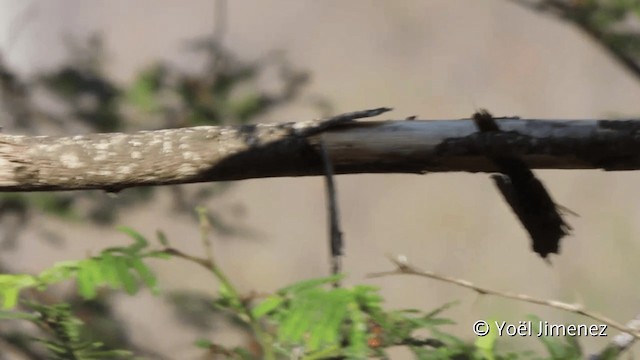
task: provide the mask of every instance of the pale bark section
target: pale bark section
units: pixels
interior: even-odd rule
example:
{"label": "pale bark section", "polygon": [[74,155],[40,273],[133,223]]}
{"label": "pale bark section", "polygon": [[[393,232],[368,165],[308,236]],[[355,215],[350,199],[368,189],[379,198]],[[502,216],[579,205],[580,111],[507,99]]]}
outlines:
{"label": "pale bark section", "polygon": [[554,120],[527,120],[514,118],[496,120],[504,132],[479,134],[471,120],[422,121],[418,120],[362,121],[340,126],[312,135],[317,122],[253,125],[233,127],[199,127],[130,133],[96,134],[62,137],[0,135],[0,191],[25,191],[99,189],[114,191],[127,187],[271,177],[323,175],[317,140],[322,137],[337,173],[417,173],[451,171],[491,172],[496,170],[486,155],[510,154],[522,157],[532,168],[630,170],[640,169],[640,121]]}

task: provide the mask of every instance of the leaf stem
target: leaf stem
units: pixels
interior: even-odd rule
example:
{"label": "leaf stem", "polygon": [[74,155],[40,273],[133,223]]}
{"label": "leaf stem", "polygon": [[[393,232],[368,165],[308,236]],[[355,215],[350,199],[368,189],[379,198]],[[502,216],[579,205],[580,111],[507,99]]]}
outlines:
{"label": "leaf stem", "polygon": [[164,252],[190,261],[204,267],[213,273],[234,303],[231,305],[239,312],[241,317],[248,323],[263,351],[262,358],[269,360],[274,360],[276,359],[273,347],[273,338],[261,325],[258,319],[252,314],[251,310],[241,296],[233,284],[215,261],[213,255],[213,248],[208,235],[211,229],[206,210],[202,207],[197,207],[197,212],[200,224],[201,237],[206,253],[207,258],[201,258],[193,256],[172,248],[166,248]]}

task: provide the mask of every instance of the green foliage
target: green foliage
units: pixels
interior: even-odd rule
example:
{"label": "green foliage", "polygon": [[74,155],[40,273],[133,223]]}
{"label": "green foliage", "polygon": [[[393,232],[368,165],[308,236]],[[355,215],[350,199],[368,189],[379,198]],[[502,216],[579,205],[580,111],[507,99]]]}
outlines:
{"label": "green foliage", "polygon": [[[169,247],[169,243],[162,232],[158,232],[158,242],[166,248],[158,251],[150,250],[148,239],[128,226],[118,229],[134,240],[129,246],[108,248],[87,259],[59,263],[35,276],[23,274],[0,274],[0,294],[5,309],[16,308],[21,291],[30,288],[42,290],[55,283],[74,278],[78,283],[77,291],[85,299],[95,298],[98,287],[105,285],[132,294],[137,291],[141,282],[157,293],[157,280],[143,260],[150,258],[168,258],[177,256],[206,267],[220,282],[218,300],[196,294],[172,294],[169,299],[181,309],[180,318],[197,324],[197,329],[206,330],[214,324],[211,317],[221,311],[227,314],[229,320],[249,335],[258,339],[262,349],[262,355],[244,347],[226,348],[203,337],[195,344],[210,354],[219,354],[232,359],[269,359],[297,357],[301,359],[336,359],[389,358],[388,349],[402,345],[411,350],[417,359],[432,360],[458,359],[491,360],[540,359],[531,352],[505,353],[499,351],[501,340],[495,331],[476,339],[474,344],[443,331],[442,327],[454,323],[441,315],[454,304],[448,304],[426,313],[419,310],[386,310],[377,288],[365,285],[337,288],[331,286],[344,279],[343,275],[300,281],[283,288],[252,305],[253,298],[242,297],[215,262],[187,255]],[[81,339],[81,322],[72,315],[69,304],[43,305],[33,302],[23,303],[30,311],[0,311],[0,318],[33,322],[47,334],[47,338],[37,338],[53,359],[107,359],[128,358],[131,352],[107,349],[100,341]],[[548,353],[547,359],[558,360],[582,359],[584,355],[576,337],[540,337]],[[611,350],[602,355],[604,359],[616,359],[620,353]],[[539,319],[531,316],[532,323],[537,324]],[[205,213],[201,212],[201,221],[206,221]]]}
{"label": "green foliage", "polygon": [[132,353],[124,350],[114,350],[106,349],[101,342],[96,342],[83,340],[81,336],[83,322],[72,314],[69,304],[42,305],[31,301],[27,306],[31,312],[1,312],[3,318],[8,318],[26,320],[34,324],[46,334],[48,338],[37,338],[33,339],[44,346],[48,354],[47,359],[58,360],[88,360],[111,359],[132,359]]}
{"label": "green foliage", "polygon": [[235,347],[232,349],[227,349],[216,344],[207,339],[200,339],[195,342],[196,347],[207,350],[208,353],[212,354],[220,354],[224,356],[229,359],[246,360],[251,360],[256,358],[246,349],[241,347]]}
{"label": "green foliage", "polygon": [[425,314],[415,310],[386,312],[382,307],[383,300],[374,287],[362,285],[358,285],[351,288],[325,288],[342,279],[342,275],[303,281],[282,289],[252,308],[254,318],[266,320],[277,327],[276,341],[281,352],[285,355],[290,355],[295,351],[303,351],[305,359],[318,359],[334,357],[343,357],[353,359],[365,358],[370,356],[387,357],[385,349],[392,346],[407,345],[416,353],[420,353],[418,349],[429,343],[414,339],[415,332],[422,330],[431,330],[438,337],[446,337],[436,329],[441,325],[452,324],[449,320],[438,318],[439,313],[447,307]]}
{"label": "green foliage", "polygon": [[636,78],[640,78],[640,39],[640,35],[632,24],[640,20],[640,0],[588,0],[570,1],[538,0],[534,8],[558,15],[577,26],[610,52],[619,63],[632,71]]}
{"label": "green foliage", "polygon": [[[498,329],[494,327],[489,327],[489,333],[483,336],[477,338],[474,344],[475,346],[483,357],[488,360],[496,360],[494,355],[496,343],[498,339]],[[487,322],[492,323],[495,321],[491,319]]]}
{"label": "green foliage", "polygon": [[38,275],[18,274],[0,274],[0,294],[3,309],[13,308],[17,305],[20,292],[30,288],[42,290],[53,284],[70,279],[76,279],[79,294],[86,299],[94,298],[98,287],[107,285],[115,289],[123,289],[130,294],[136,293],[139,288],[139,282],[143,283],[153,291],[158,292],[157,280],[143,260],[149,258],[168,258],[169,256],[161,252],[148,250],[148,241],[141,235],[128,227],[120,227],[121,231],[131,236],[135,241],[132,245],[125,247],[114,247],[103,250],[100,254],[86,259],[60,262],[42,272]]}
{"label": "green foliage", "polygon": [[[549,360],[578,360],[584,358],[581,347],[576,337],[569,336],[557,338],[544,336],[539,339],[544,345],[549,355]],[[535,334],[540,331],[538,325],[542,320],[536,316],[529,316],[530,319],[534,325]]]}
{"label": "green foliage", "polygon": [[167,70],[166,67],[160,64],[155,64],[140,72],[131,86],[126,93],[126,100],[143,111],[151,113],[156,112],[161,110],[161,104],[158,98],[160,90],[166,85]]}

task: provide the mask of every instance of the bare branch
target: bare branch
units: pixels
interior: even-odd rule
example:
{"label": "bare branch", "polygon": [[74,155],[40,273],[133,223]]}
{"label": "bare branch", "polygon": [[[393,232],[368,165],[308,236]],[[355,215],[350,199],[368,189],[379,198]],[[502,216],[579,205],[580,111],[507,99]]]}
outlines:
{"label": "bare branch", "polygon": [[396,258],[389,256],[389,260],[396,265],[396,269],[391,271],[374,273],[367,275],[371,278],[393,275],[415,275],[429,278],[445,282],[476,291],[479,295],[490,295],[541,305],[574,313],[587,317],[628,334],[636,339],[640,339],[640,331],[628,326],[626,326],[609,318],[586,309],[582,305],[576,304],[570,304],[554,300],[540,299],[528,295],[509,292],[504,292],[475,285],[469,281],[440,274],[430,271],[426,271],[419,269],[408,263],[408,261],[405,256],[399,256]]}
{"label": "bare branch", "polygon": [[207,126],[131,133],[91,134],[65,137],[0,135],[0,191],[36,191],[98,189],[117,191],[128,187],[247,179],[255,178],[321,175],[325,174],[319,148],[320,132],[336,174],[373,173],[415,173],[459,171],[478,172],[498,172],[490,158],[499,155],[517,156],[531,168],[629,170],[640,169],[640,120],[613,121],[601,120],[529,120],[514,118],[497,119],[501,132],[479,133],[470,119],[437,121],[399,120],[355,122],[354,119],[377,115],[389,109],[382,108],[345,114],[325,120],[289,123],[230,126]]}

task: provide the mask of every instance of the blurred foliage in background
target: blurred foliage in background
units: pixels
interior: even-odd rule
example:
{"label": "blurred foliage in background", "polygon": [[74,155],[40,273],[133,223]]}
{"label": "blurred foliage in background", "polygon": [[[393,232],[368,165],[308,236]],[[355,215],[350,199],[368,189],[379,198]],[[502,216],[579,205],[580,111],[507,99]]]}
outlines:
{"label": "blurred foliage in background", "polygon": [[[86,132],[124,132],[132,130],[246,123],[275,108],[289,104],[295,100],[308,82],[308,74],[290,65],[282,54],[275,53],[255,61],[239,60],[232,52],[216,42],[208,39],[201,39],[190,43],[187,50],[202,54],[205,64],[200,70],[185,71],[165,63],[152,64],[140,72],[131,84],[125,87],[114,83],[104,71],[105,50],[100,36],[94,34],[85,41],[70,40],[68,63],[24,79],[11,70],[0,57],[0,120],[5,126],[5,132],[22,132],[32,134],[74,134]],[[100,224],[111,224],[117,216],[117,210],[147,201],[160,189],[150,187],[124,190],[124,195],[111,196],[99,191],[86,191],[62,193],[22,193],[0,194],[0,214],[11,214],[13,221],[1,225],[11,229],[4,232],[4,247],[15,244],[16,237],[37,211],[71,220],[88,220]],[[176,186],[161,189],[172,193],[176,211],[191,211],[195,206],[221,195],[228,184],[208,184],[197,186]],[[223,222],[223,217],[218,215],[219,230],[228,233],[234,231],[234,226]],[[277,84],[269,84],[267,91],[264,76],[274,73]]]}
{"label": "blurred foliage in background", "polygon": [[608,52],[613,59],[630,72],[633,77],[640,82],[640,0],[508,0],[532,10],[561,19],[575,26]]}

